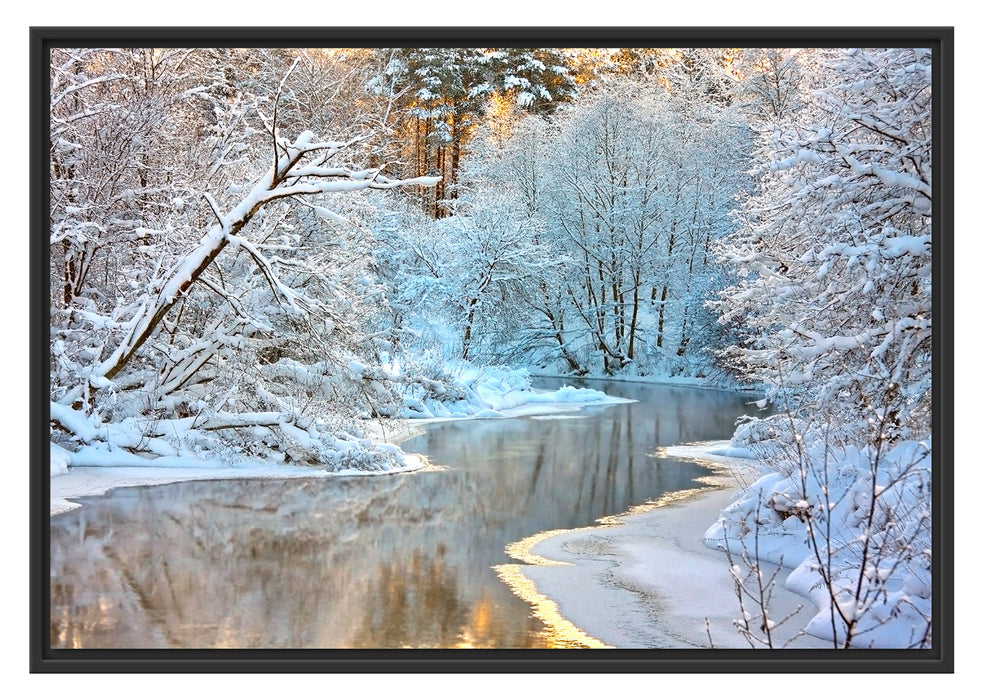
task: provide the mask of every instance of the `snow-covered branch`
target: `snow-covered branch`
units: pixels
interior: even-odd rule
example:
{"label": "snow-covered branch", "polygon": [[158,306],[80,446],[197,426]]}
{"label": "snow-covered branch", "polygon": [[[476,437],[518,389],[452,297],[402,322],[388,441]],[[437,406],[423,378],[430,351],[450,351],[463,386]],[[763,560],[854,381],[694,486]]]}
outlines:
{"label": "snow-covered branch", "polygon": [[186,295],[191,287],[229,243],[236,243],[249,252],[260,268],[270,285],[296,312],[300,313],[295,294],[278,280],[270,264],[258,250],[238,234],[264,206],[277,200],[337,192],[353,192],[369,188],[389,189],[410,185],[432,186],[439,178],[421,177],[398,180],[389,180],[379,175],[377,171],[350,171],[346,169],[309,168],[300,162],[303,155],[324,149],[335,150],[339,143],[311,144],[311,132],[306,132],[288,146],[275,167],[270,169],[243,199],[225,215],[220,214],[212,199],[210,203],[219,222],[204,236],[196,248],[181,258],[169,271],[154,297],[142,311],[129,322],[130,331],[111,353],[94,369],[92,382],[97,385],[103,379],[112,380],[156,330],[160,322],[179,299]]}

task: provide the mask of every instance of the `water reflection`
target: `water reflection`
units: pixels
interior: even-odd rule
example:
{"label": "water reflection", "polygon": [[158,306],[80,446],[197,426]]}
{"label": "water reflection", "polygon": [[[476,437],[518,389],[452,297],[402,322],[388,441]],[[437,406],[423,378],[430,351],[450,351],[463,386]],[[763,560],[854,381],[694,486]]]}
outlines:
{"label": "water reflection", "polygon": [[87,499],[84,508],[51,519],[51,632],[53,648],[326,648],[473,647],[528,648],[572,645],[569,635],[561,640],[500,580],[492,567],[510,563],[504,547],[538,532],[583,526],[671,491],[690,488],[704,472],[698,465],[650,457],[656,446],[727,437],[737,416],[750,410],[741,396],[720,392],[611,382],[591,386],[641,402],[588,409],[569,419],[523,419],[443,423],[403,445],[450,469],[394,476],[277,481],[215,481],[118,490],[107,497]]}

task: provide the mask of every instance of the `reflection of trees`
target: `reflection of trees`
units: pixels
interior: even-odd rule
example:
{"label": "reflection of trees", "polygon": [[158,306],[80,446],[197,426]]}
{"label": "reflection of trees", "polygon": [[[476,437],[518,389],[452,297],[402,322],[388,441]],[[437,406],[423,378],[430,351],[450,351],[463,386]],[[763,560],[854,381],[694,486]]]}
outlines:
{"label": "reflection of trees", "polygon": [[[622,382],[608,382],[593,386],[615,395],[644,399],[646,403],[585,409],[581,414],[591,419],[511,420],[507,431],[499,421],[460,422],[437,425],[406,447],[426,453],[436,462],[464,466],[487,465],[475,479],[481,481],[481,508],[485,517],[500,517],[514,541],[543,529],[583,526],[606,515],[622,512],[663,492],[692,488],[692,478],[702,473],[685,464],[651,457],[657,447],[727,437],[733,433],[735,419],[750,410],[743,398],[732,393],[659,386],[640,386]],[[539,525],[547,512],[551,519],[547,526]],[[560,379],[555,387],[572,382]]]}
{"label": "reflection of trees", "polygon": [[664,491],[691,488],[699,467],[649,457],[656,445],[726,436],[745,405],[731,394],[675,390],[653,392],[661,401],[604,408],[592,419],[485,421],[437,425],[413,447],[461,468],[399,476],[251,482],[247,481],[199,482],[119,491],[51,521],[51,634],[54,647],[277,647],[320,648],[418,646],[530,647],[543,644],[541,623],[530,617],[528,605],[512,595],[490,567],[507,562],[504,546],[539,531],[588,525],[599,517],[624,511]]}
{"label": "reflection of trees", "polygon": [[535,632],[538,625],[530,617],[523,626],[496,614],[493,596],[483,588],[474,600],[465,600],[466,596],[458,589],[458,573],[453,566],[446,566],[447,547],[441,542],[428,554],[421,547],[398,560],[378,563],[378,574],[371,583],[366,597],[375,603],[363,608],[363,618],[357,631],[352,637],[354,646],[369,648],[415,647],[420,648],[494,647],[523,648],[542,646]]}
{"label": "reflection of trees", "polygon": [[[507,601],[515,608],[505,616],[509,623],[490,633],[480,609],[489,607],[489,589],[499,586],[493,571],[474,562],[503,558],[503,544],[486,537],[471,539],[476,530],[461,525],[465,514],[479,512],[473,486],[460,471],[399,477],[305,482],[214,482],[122,491],[52,521],[52,646],[249,647],[319,647],[398,646],[413,638],[412,628],[398,623],[392,630],[370,621],[372,616],[397,623],[401,615],[426,632],[419,644],[461,643],[474,633],[505,635],[497,641],[529,647],[524,638],[535,633],[512,624],[523,614],[521,601]],[[449,538],[454,545],[438,544],[437,556],[421,554],[428,548]],[[438,627],[431,634],[424,623],[431,616]],[[409,595],[398,615],[401,588]]]}
{"label": "reflection of trees", "polygon": [[434,556],[424,556],[419,549],[413,551],[407,568],[396,567],[392,562],[379,563],[377,578],[370,585],[369,598],[377,602],[363,611],[364,618],[360,632],[354,636],[359,645],[372,648],[400,646],[443,647],[453,646],[460,628],[461,605],[453,578],[443,566],[444,547],[440,546]]}

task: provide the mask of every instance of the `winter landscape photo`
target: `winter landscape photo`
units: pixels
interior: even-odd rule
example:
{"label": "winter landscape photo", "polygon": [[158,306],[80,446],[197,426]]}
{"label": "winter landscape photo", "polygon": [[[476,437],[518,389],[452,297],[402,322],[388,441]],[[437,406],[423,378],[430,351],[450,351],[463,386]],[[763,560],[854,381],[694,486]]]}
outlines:
{"label": "winter landscape photo", "polygon": [[164,48],[52,44],[43,54],[45,308],[50,382],[42,388],[45,544],[43,646],[51,650],[619,650],[843,650],[938,651],[939,482],[933,478],[933,288],[933,153],[938,154],[937,49],[916,45],[820,48],[241,48],[162,44]]}

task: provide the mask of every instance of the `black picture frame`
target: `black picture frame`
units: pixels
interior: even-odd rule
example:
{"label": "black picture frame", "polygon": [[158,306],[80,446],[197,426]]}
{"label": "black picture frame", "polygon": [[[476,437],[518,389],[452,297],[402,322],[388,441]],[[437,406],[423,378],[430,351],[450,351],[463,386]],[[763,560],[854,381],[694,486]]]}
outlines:
{"label": "black picture frame", "polygon": [[[30,321],[31,392],[30,401],[30,671],[36,673],[707,673],[953,673],[953,504],[954,488],[952,366],[953,250],[953,118],[954,28],[946,27],[234,27],[31,27],[30,32]],[[938,232],[933,241],[934,382],[933,387],[934,458],[938,463],[933,479],[933,649],[925,650],[602,650],[73,650],[50,648],[48,606],[50,595],[48,544],[50,484],[48,426],[49,285],[48,274],[48,51],[55,46],[152,46],[161,47],[214,46],[268,47],[319,46],[339,47],[504,45],[509,46],[706,46],[867,47],[922,46],[933,50],[933,215]]]}

